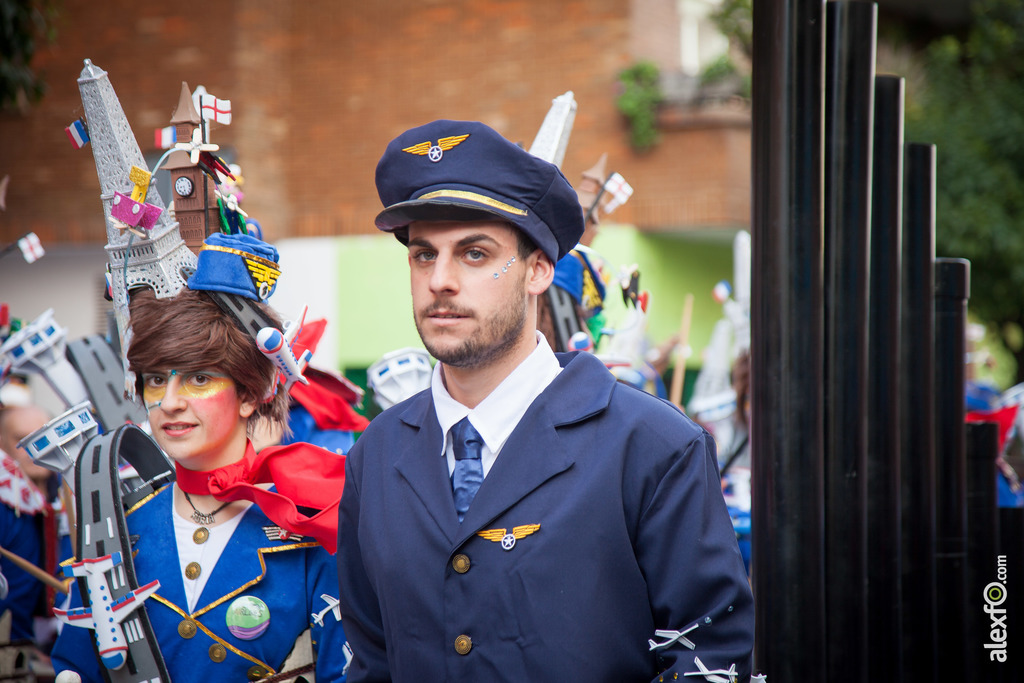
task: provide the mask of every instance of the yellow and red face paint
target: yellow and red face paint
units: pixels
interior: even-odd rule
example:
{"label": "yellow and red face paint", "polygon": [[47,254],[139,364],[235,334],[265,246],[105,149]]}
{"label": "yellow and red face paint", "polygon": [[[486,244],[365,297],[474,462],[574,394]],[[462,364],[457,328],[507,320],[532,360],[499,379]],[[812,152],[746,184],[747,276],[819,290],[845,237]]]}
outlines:
{"label": "yellow and red face paint", "polygon": [[180,373],[175,369],[165,373],[156,372],[148,373],[142,373],[143,385],[143,397],[147,410],[151,410],[160,406],[166,395],[167,390],[172,384],[176,384],[176,395],[184,399],[205,399],[210,398],[234,386],[233,380],[226,375],[216,372],[203,370],[199,371]]}

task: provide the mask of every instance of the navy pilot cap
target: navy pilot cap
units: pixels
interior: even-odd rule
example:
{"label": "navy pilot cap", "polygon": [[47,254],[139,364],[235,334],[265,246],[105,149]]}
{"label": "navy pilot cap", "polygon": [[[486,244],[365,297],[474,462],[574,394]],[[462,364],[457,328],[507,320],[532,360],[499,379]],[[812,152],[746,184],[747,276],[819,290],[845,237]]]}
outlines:
{"label": "navy pilot cap", "polygon": [[376,168],[376,184],[379,196],[385,208],[374,220],[381,231],[392,232],[405,245],[408,241],[408,226],[412,221],[484,220],[503,219],[524,232],[554,263],[576,246],[584,230],[583,211],[575,191],[556,166],[540,159],[505,139],[488,126],[478,122],[439,120],[404,132],[389,144]]}

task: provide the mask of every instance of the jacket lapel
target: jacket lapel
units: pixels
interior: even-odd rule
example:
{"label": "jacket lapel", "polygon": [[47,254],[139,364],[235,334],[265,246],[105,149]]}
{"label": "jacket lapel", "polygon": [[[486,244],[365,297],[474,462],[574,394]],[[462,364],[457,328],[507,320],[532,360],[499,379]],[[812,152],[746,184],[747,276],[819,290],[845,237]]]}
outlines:
{"label": "jacket lapel", "polygon": [[[472,503],[459,530],[456,545],[460,544],[548,480],[571,468],[577,456],[561,443],[557,427],[580,421],[605,409],[609,403],[615,380],[602,363],[589,354],[558,355],[564,369],[529,408],[505,444]],[[580,388],[585,386],[589,393],[580,396]]]}
{"label": "jacket lapel", "polygon": [[[138,539],[133,547],[136,571],[140,586],[159,577],[161,582],[156,594],[175,605],[181,606],[186,604],[183,582],[179,571],[166,572],[167,567],[179,568],[180,564],[170,515],[172,514],[172,486],[168,485],[159,491],[157,495],[143,505],[147,508],[145,514],[137,514],[142,508],[138,508],[126,519],[130,535],[138,535]],[[166,528],[171,527],[169,543]]]}
{"label": "jacket lapel", "polygon": [[273,523],[254,505],[247,509],[217,562],[197,601],[195,613],[200,614],[210,610],[218,604],[258,583],[263,578],[264,569],[259,550],[274,545],[286,545],[269,541],[262,527]]}
{"label": "jacket lapel", "polygon": [[494,465],[486,477],[473,501],[459,530],[455,545],[459,545],[472,535],[548,480],[572,467],[575,457],[558,446],[559,438],[554,426],[534,406],[528,411],[503,447]]}
{"label": "jacket lapel", "polygon": [[[173,497],[169,485],[145,505],[157,508],[144,517],[129,517],[129,530],[140,537],[135,545],[137,569],[140,584],[156,578],[162,578],[157,595],[176,607],[184,614],[189,614],[180,571],[180,563],[173,527],[168,538],[166,531],[160,532],[157,527],[170,527]],[[201,615],[229,596],[259,582],[264,574],[259,549],[283,544],[269,541],[262,526],[272,524],[255,505],[247,510],[216,564],[199,598],[194,615]]]}
{"label": "jacket lapel", "polygon": [[419,395],[399,417],[402,423],[401,428],[408,431],[397,441],[402,444],[402,449],[395,459],[394,467],[419,499],[449,542],[453,541],[459,527],[446,462],[441,453],[443,438],[429,390]]}
{"label": "jacket lapel", "polygon": [[[573,466],[576,456],[561,445],[557,428],[583,420],[604,410],[610,401],[615,379],[603,364],[589,353],[557,354],[563,370],[530,407],[507,441],[473,501],[462,524],[458,524],[446,463],[440,452],[443,439],[429,390],[411,400],[399,418],[407,432],[398,439],[403,448],[395,460],[395,468],[422,503],[446,538],[456,547],[542,484]],[[580,388],[585,386],[587,393],[581,396]]]}

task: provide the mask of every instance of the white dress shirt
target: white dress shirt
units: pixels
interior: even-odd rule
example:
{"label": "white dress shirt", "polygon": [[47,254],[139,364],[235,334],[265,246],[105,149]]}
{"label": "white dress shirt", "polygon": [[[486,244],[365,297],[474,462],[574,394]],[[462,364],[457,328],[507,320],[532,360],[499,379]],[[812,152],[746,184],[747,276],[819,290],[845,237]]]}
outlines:
{"label": "white dress shirt", "polygon": [[[189,612],[195,611],[199,599],[208,580],[238,525],[252,504],[226,522],[207,528],[209,533],[207,540],[201,544],[196,544],[193,533],[201,526],[189,518],[182,517],[175,509],[172,513],[172,517],[179,559],[180,569]],[[186,566],[193,561],[200,565],[201,571],[197,579],[189,579],[186,574]]]}
{"label": "white dress shirt", "polygon": [[561,370],[559,363],[543,335],[538,332],[536,347],[527,358],[508,375],[483,401],[471,410],[451,397],[444,385],[442,377],[442,363],[437,363],[434,368],[431,383],[431,390],[437,416],[444,437],[441,454],[447,458],[449,475],[454,472],[455,458],[450,436],[450,428],[467,415],[484,441],[481,454],[483,473],[486,478],[502,447],[529,407]]}

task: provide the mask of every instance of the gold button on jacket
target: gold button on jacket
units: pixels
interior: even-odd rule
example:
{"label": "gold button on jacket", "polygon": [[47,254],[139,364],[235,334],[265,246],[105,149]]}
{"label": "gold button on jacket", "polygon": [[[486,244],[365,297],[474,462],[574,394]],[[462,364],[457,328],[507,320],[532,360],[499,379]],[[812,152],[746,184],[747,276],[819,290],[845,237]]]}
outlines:
{"label": "gold button on jacket", "polygon": [[201,566],[196,562],[190,562],[185,568],[185,574],[187,578],[193,580],[199,577],[201,573]]}
{"label": "gold button on jacket", "polygon": [[209,647],[209,656],[212,661],[218,663],[222,662],[225,660],[227,652],[225,647],[219,643],[215,643]]}
{"label": "gold button on jacket", "polygon": [[189,619],[183,619],[178,626],[178,632],[181,637],[185,639],[190,639],[196,635],[198,629],[197,628],[196,623]]}
{"label": "gold button on jacket", "polygon": [[248,680],[253,681],[257,681],[265,677],[268,673],[267,669],[259,665],[255,665],[250,667],[247,673]]}
{"label": "gold button on jacket", "polygon": [[455,571],[460,574],[464,574],[469,571],[471,564],[470,560],[466,554],[457,554],[452,561],[452,565]]}
{"label": "gold button on jacket", "polygon": [[464,634],[459,636],[455,640],[455,649],[458,654],[465,655],[469,653],[472,648],[472,639],[467,635]]}

